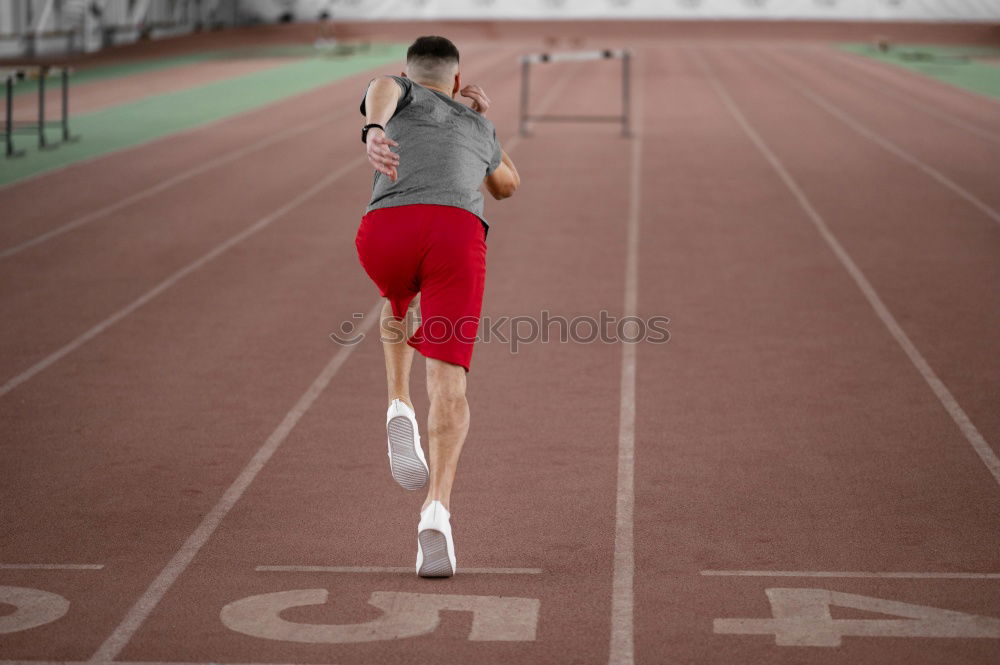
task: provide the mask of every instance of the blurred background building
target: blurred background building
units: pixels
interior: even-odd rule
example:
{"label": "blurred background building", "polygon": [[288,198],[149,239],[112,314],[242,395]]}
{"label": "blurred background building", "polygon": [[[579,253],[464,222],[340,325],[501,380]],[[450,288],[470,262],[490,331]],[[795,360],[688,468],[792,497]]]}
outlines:
{"label": "blurred background building", "polygon": [[946,21],[1000,21],[1000,0],[538,0],[3,0],[0,4],[0,57],[11,57],[91,52],[113,45],[247,24],[331,19],[338,21],[379,20],[630,19],[717,20]]}

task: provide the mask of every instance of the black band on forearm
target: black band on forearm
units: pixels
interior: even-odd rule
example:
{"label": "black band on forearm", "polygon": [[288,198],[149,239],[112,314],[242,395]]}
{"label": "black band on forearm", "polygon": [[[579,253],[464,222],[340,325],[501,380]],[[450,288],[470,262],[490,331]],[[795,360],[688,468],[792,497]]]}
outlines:
{"label": "black band on forearm", "polygon": [[373,128],[377,128],[382,130],[385,134],[385,128],[381,124],[375,123],[365,124],[362,129],[361,136],[362,143],[366,143],[367,135],[369,130]]}

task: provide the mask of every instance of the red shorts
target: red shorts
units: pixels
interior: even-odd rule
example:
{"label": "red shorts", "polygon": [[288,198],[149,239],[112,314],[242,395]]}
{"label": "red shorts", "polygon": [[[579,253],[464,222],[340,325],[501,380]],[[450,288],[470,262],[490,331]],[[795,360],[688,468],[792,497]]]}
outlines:
{"label": "red shorts", "polygon": [[361,264],[384,296],[390,301],[393,314],[402,319],[413,298],[420,292],[421,325],[407,342],[424,356],[463,366],[468,372],[478,328],[485,283],[486,263],[485,227],[477,216],[463,209],[449,206],[420,204],[376,209],[364,215],[355,239]]}

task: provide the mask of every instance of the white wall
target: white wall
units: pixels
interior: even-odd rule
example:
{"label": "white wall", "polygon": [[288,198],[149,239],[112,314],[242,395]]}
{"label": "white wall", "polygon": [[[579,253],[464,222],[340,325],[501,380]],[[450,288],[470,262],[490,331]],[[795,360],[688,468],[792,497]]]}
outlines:
{"label": "white wall", "polygon": [[[606,19],[668,18],[677,19],[796,19],[819,20],[891,20],[1000,21],[1000,0],[333,0],[294,0],[296,17],[305,20],[314,20],[323,7],[330,7],[335,18],[354,19],[573,19],[577,18]],[[272,17],[281,13],[276,6],[289,4],[288,0],[243,0],[246,7]]]}
{"label": "white wall", "polygon": [[[315,20],[326,6],[333,12],[334,18],[351,19],[572,19],[576,18],[607,19],[669,18],[676,19],[744,19],[919,20],[1000,21],[1000,0],[239,0],[243,14],[269,22],[291,10],[299,20]],[[15,4],[23,5],[27,0],[0,0],[0,33],[14,32]],[[154,20],[169,20],[182,0],[150,0],[149,19]],[[126,19],[128,0],[104,0],[106,15],[120,22]],[[230,17],[232,0],[221,0],[219,9],[222,16]],[[36,19],[47,0],[29,0],[33,6]],[[206,9],[219,0],[203,0]]]}
{"label": "white wall", "polygon": [[0,2],[0,32],[7,32],[11,31],[14,24],[14,2]]}

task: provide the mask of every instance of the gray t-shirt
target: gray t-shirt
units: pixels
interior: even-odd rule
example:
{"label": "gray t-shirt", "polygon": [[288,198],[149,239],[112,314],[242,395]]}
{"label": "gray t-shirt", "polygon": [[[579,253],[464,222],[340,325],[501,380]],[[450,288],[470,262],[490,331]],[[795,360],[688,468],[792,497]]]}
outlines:
{"label": "gray t-shirt", "polygon": [[[485,177],[494,172],[501,162],[501,149],[494,126],[487,118],[463,104],[403,77],[392,76],[402,90],[395,112],[385,127],[387,136],[397,142],[400,156],[396,182],[376,171],[374,175],[371,200],[365,211],[412,204],[433,204],[459,207],[476,215],[486,224],[483,214],[483,197],[480,188]],[[361,113],[365,115],[365,102],[362,98]]]}

